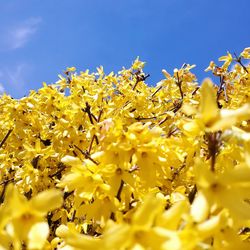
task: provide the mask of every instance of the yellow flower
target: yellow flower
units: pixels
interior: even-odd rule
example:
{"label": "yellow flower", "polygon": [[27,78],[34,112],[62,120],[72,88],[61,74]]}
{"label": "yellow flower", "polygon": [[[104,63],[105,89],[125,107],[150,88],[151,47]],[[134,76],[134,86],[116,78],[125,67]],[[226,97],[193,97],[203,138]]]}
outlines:
{"label": "yellow flower", "polygon": [[242,51],[244,52],[241,52],[240,56],[244,58],[245,59],[250,59],[250,47],[246,48]]}
{"label": "yellow flower", "polygon": [[67,67],[66,70],[66,72],[73,72],[77,69],[74,67]]}
{"label": "yellow flower", "polygon": [[217,103],[216,96],[216,92],[213,84],[210,79],[205,79],[202,85],[201,90],[201,98],[199,110],[197,117],[194,121],[186,123],[184,126],[184,129],[189,132],[193,132],[198,134],[203,131],[208,132],[213,132],[230,128],[237,123],[250,118],[250,104],[246,104],[239,108],[234,110],[224,109],[219,109]]}
{"label": "yellow flower", "polygon": [[165,202],[161,194],[156,197],[152,195],[148,195],[145,199],[143,204],[139,208],[132,217],[131,224],[123,223],[115,223],[111,221],[107,224],[105,231],[101,237],[97,238],[81,235],[74,230],[70,225],[68,227],[64,226],[60,226],[56,231],[57,235],[63,239],[68,247],[73,247],[71,248],[75,250],[82,249],[104,249],[111,250],[132,248],[139,245],[143,249],[160,249],[160,245],[163,244],[166,239],[166,235],[161,235],[161,231],[154,227],[154,223],[157,216],[163,211]]}
{"label": "yellow flower", "polygon": [[250,168],[247,166],[237,166],[233,169],[226,169],[224,172],[216,174],[210,171],[205,163],[198,159],[196,163],[195,170],[195,174],[199,192],[193,206],[193,211],[192,213],[198,222],[202,220],[209,214],[209,210],[212,205],[216,205],[220,208],[227,208],[232,216],[237,219],[244,220],[250,220],[250,212],[249,214],[250,204],[246,201],[249,199],[250,189]]}
{"label": "yellow flower", "polygon": [[228,68],[231,63],[233,61],[233,57],[232,56],[228,51],[226,56],[224,56],[220,57],[219,60],[220,61],[224,61],[224,63],[222,67],[223,68]]}
{"label": "yellow flower", "polygon": [[0,211],[0,231],[6,231],[6,234],[12,239],[13,243],[15,249],[20,249],[23,241],[27,244],[28,249],[43,249],[43,247],[49,234],[49,227],[44,217],[46,216],[48,212],[60,207],[63,201],[61,191],[54,189],[44,191],[38,194],[34,197],[28,200],[18,192],[16,188],[11,184],[7,188],[4,203]]}

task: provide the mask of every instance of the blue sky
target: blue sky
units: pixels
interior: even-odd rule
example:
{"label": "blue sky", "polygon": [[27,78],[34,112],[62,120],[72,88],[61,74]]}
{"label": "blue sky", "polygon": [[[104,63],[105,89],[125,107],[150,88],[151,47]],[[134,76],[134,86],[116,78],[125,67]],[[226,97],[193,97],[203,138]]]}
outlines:
{"label": "blue sky", "polygon": [[151,75],[147,80],[148,84],[155,84],[163,77],[161,72],[163,68],[170,72],[179,67],[184,63],[196,64],[197,66],[193,71],[200,81],[211,74],[203,72],[211,60],[216,60],[228,51],[239,53],[246,47],[250,46],[249,10],[250,0],[123,0],[27,0],[0,0],[1,5],[0,16],[0,89],[17,98],[27,95],[30,89],[37,89],[42,86],[42,82],[51,83],[57,81],[59,75],[67,66],[75,66],[79,72],[89,68],[93,72],[98,65],[103,65],[106,73],[119,71],[122,66],[129,67],[134,59],[139,56],[141,60],[147,62],[145,72]]}

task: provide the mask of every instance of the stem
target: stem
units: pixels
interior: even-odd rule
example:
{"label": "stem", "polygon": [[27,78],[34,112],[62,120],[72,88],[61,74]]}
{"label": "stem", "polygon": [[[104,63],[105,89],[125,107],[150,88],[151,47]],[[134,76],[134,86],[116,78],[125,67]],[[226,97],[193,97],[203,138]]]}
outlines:
{"label": "stem", "polygon": [[188,196],[188,197],[190,204],[192,204],[194,200],[195,196],[197,192],[197,187],[195,184],[194,186]]}
{"label": "stem", "polygon": [[14,129],[10,129],[10,131],[9,129],[6,135],[5,135],[3,139],[0,143],[0,149],[6,141],[13,130]]}
{"label": "stem", "polygon": [[161,86],[157,89],[156,90],[151,96],[152,99],[162,88],[162,86]]}
{"label": "stem", "polygon": [[67,166],[62,163],[59,164],[63,166],[58,170],[58,171],[53,174],[49,175],[50,178],[52,178],[59,175],[65,170],[66,167]]}
{"label": "stem", "polygon": [[116,197],[120,202],[121,200],[121,193],[123,189],[124,183],[124,182],[125,181],[121,180],[120,186],[117,193]]}
{"label": "stem", "polygon": [[177,71],[177,83],[176,83],[179,88],[180,93],[182,101],[184,96],[182,89],[182,85],[181,87],[182,82],[179,78],[179,75]]}
{"label": "stem", "polygon": [[90,143],[88,151],[88,154],[90,154],[93,144],[93,143],[95,139],[97,146],[99,143],[99,141],[96,135],[93,135],[93,136]]}
{"label": "stem", "polygon": [[192,96],[196,94],[200,87],[198,87],[200,86],[196,87],[194,91],[190,94],[192,94]]}
{"label": "stem", "polygon": [[85,151],[84,151],[81,149],[76,145],[73,146],[78,149],[85,157],[87,159],[88,159],[94,163],[94,164],[99,165],[99,163],[90,157],[89,153]]}
{"label": "stem", "polygon": [[91,111],[91,107],[88,103],[87,101],[86,104],[86,108],[82,110],[87,113],[90,121],[92,125],[94,124]]}
{"label": "stem", "polygon": [[136,87],[139,82],[144,81],[151,75],[149,74],[148,74],[144,76],[145,75],[140,75],[136,74],[136,81],[132,89],[133,90],[135,90]]}
{"label": "stem", "polygon": [[236,58],[235,59],[236,63],[237,62],[240,64],[246,73],[249,73],[247,69],[243,63],[242,64],[241,57],[238,57],[235,52],[234,54]]}
{"label": "stem", "polygon": [[215,172],[215,168],[216,156],[219,150],[220,140],[221,133],[217,132],[213,133],[208,134],[208,147],[209,155],[211,158],[211,171],[214,172]]}

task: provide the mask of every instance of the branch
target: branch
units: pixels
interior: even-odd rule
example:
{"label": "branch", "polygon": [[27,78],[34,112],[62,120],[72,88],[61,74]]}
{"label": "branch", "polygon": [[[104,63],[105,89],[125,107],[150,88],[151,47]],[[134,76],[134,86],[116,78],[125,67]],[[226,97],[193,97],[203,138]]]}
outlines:
{"label": "branch", "polygon": [[144,81],[151,75],[149,74],[145,75],[141,75],[138,73],[140,73],[139,71],[136,75],[136,81],[132,89],[133,90],[135,90],[136,87],[139,82]]}
{"label": "branch", "polygon": [[235,52],[234,54],[236,58],[235,59],[236,63],[237,62],[240,64],[246,73],[249,73],[247,69],[244,64],[243,64],[241,60],[242,58],[237,56]]}
{"label": "branch", "polygon": [[88,159],[94,163],[94,164],[99,165],[99,163],[90,157],[89,153],[86,151],[84,151],[81,149],[76,145],[73,146],[80,151],[85,157],[87,159]]}
{"label": "branch", "polygon": [[3,139],[0,143],[0,149],[6,141],[13,130],[14,129],[10,129],[10,131],[9,129],[6,135],[5,135]]}

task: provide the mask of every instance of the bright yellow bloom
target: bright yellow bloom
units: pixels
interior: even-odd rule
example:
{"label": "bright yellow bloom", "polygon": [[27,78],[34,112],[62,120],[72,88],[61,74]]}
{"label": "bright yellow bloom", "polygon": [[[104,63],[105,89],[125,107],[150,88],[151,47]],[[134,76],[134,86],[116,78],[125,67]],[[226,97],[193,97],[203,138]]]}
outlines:
{"label": "bright yellow bloom", "polygon": [[247,166],[238,166],[233,169],[228,169],[221,173],[216,174],[207,169],[207,165],[201,162],[201,160],[197,160],[195,170],[197,183],[199,191],[197,198],[194,202],[193,209],[193,214],[198,221],[200,221],[204,219],[208,216],[211,206],[215,205],[219,208],[227,208],[232,216],[237,219],[244,220],[250,220],[249,208],[250,210],[250,205],[248,201],[250,192],[250,168]]}
{"label": "bright yellow bloom", "polygon": [[184,129],[193,133],[198,133],[202,131],[209,132],[213,132],[230,128],[234,125],[244,120],[250,119],[250,104],[246,104],[239,108],[235,110],[221,109],[218,108],[215,89],[210,79],[206,79],[203,83],[201,89],[201,100],[199,108],[199,112],[197,116],[196,120],[185,124]]}
{"label": "bright yellow bloom", "polygon": [[62,204],[62,195],[60,191],[55,189],[47,190],[40,193],[28,201],[24,196],[23,197],[11,183],[7,188],[4,203],[0,210],[0,228],[1,232],[5,232],[11,241],[15,249],[21,249],[22,241],[26,244],[28,249],[43,249],[44,245],[49,234],[49,224],[44,220],[48,212],[60,207]]}

